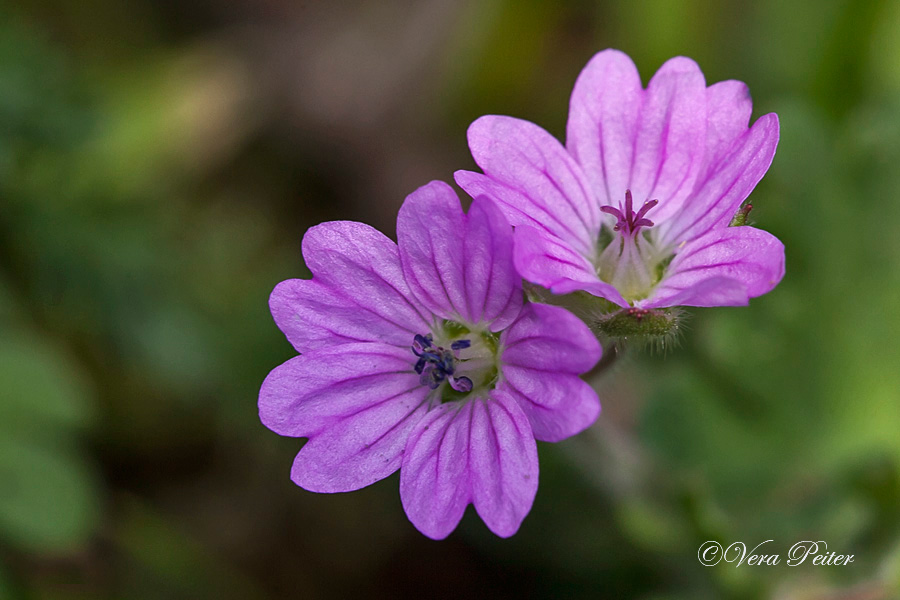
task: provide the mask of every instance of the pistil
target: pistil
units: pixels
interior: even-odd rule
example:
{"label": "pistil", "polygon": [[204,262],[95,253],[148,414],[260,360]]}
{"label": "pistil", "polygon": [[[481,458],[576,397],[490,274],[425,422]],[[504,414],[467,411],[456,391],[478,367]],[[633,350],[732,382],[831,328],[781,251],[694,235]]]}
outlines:
{"label": "pistil", "polygon": [[611,206],[603,206],[600,210],[605,213],[613,215],[617,218],[617,222],[613,229],[618,232],[622,232],[626,236],[636,236],[641,227],[650,227],[654,226],[654,222],[644,217],[650,210],[657,205],[659,201],[657,199],[647,200],[636,214],[633,210],[633,198],[630,190],[626,190],[625,195],[625,202],[624,209],[621,205],[618,209]]}
{"label": "pistil", "polygon": [[612,230],[619,233],[600,254],[596,263],[598,276],[603,280],[615,286],[627,301],[631,302],[647,297],[655,284],[654,273],[658,257],[644,236],[639,234],[642,228],[654,227],[654,222],[646,217],[647,213],[658,204],[658,199],[646,200],[637,213],[633,209],[633,197],[630,190],[625,190],[625,203],[617,208],[610,206],[601,206],[601,211],[616,217],[617,221]]}

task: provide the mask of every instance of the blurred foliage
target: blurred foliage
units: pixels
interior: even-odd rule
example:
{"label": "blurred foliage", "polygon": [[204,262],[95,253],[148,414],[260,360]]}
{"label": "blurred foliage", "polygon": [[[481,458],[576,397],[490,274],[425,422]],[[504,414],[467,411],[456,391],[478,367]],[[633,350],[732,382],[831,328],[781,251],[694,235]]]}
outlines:
{"label": "blurred foliage", "polygon": [[[900,239],[893,227],[900,215],[900,4],[883,0],[541,2],[527,1],[341,3],[92,1],[0,4],[0,598],[143,598],[410,597],[761,598],[897,598],[900,593]],[[402,515],[395,477],[352,495],[314,495],[294,487],[287,477],[298,441],[276,437],[258,424],[257,390],[267,371],[294,354],[267,315],[267,293],[282,279],[305,276],[298,245],[304,229],[324,219],[365,219],[391,234],[396,207],[413,187],[473,166],[465,147],[464,127],[483,113],[501,113],[531,119],[563,138],[570,86],[590,55],[609,46],[631,54],[646,80],[665,59],[680,53],[698,60],[709,81],[746,80],[755,96],[755,115],[778,112],[783,134],[773,167],[754,193],[752,218],[786,242],[788,261],[784,283],[746,309],[694,310],[680,347],[661,354],[630,352],[596,383],[605,409],[597,426],[570,441],[541,447],[541,485],[533,511],[512,540],[495,539],[470,512],[450,539],[436,544],[420,536]],[[812,538],[857,558],[848,568],[700,566],[697,547],[708,539],[769,544],[783,556],[794,542]]]}

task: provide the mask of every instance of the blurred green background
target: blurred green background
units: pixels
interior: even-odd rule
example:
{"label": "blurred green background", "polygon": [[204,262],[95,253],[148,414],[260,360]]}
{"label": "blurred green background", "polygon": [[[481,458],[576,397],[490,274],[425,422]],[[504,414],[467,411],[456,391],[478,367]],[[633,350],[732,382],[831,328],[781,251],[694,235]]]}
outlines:
{"label": "blurred green background", "polygon": [[[900,599],[900,233],[900,3],[882,0],[540,2],[536,0],[312,1],[274,0],[67,0],[0,2],[0,597],[53,600],[191,598],[421,598],[858,599]],[[465,127],[483,113],[509,114],[535,121],[562,139],[571,87],[587,59],[607,46],[628,52],[646,80],[669,57],[681,54],[697,59],[709,82],[733,78],[749,83],[758,115],[775,111],[782,120],[781,144],[770,172],[752,195],[755,222],[786,242],[788,272],[781,286],[746,309],[694,310],[680,347],[664,355],[633,352],[597,382],[604,410],[596,427],[562,444],[541,444],[541,484],[533,510],[515,537],[495,539],[470,509],[458,530],[445,542],[428,541],[407,522],[399,502],[396,476],[354,494],[314,495],[291,484],[288,471],[301,441],[271,434],[257,421],[257,391],[268,371],[294,354],[268,315],[267,296],[278,280],[306,275],[299,249],[305,228],[329,219],[365,220],[393,236],[396,209],[413,188],[473,165],[466,148]],[[696,551],[708,539],[757,545],[784,555],[778,567],[701,566]],[[792,543],[809,538],[856,559],[847,567],[787,567],[783,559]]]}

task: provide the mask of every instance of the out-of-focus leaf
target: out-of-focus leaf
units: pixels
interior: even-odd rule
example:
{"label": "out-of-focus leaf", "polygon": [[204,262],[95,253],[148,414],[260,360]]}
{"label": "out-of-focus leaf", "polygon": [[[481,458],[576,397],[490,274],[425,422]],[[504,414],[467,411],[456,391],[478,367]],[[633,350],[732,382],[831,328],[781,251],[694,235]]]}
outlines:
{"label": "out-of-focus leaf", "polygon": [[159,310],[151,311],[143,318],[133,323],[134,339],[142,367],[151,369],[165,383],[176,389],[190,392],[200,387],[209,385],[218,374],[213,367],[218,354],[209,341],[208,327],[201,316],[184,310],[176,306],[160,306]]}
{"label": "out-of-focus leaf", "polygon": [[193,539],[181,532],[163,517],[133,498],[123,502],[124,512],[115,535],[116,543],[145,569],[153,575],[153,584],[138,579],[129,583],[140,587],[128,593],[128,597],[147,598],[159,597],[154,590],[178,597],[209,597],[248,600],[261,599],[267,597],[250,578],[231,568],[226,562]]}
{"label": "out-of-focus leaf", "polygon": [[670,553],[683,549],[690,537],[687,525],[671,507],[658,504],[638,498],[634,498],[620,504],[618,512],[619,521],[628,536],[640,546],[653,552]]}
{"label": "out-of-focus leaf", "polygon": [[[461,18],[457,36],[453,42],[445,76],[445,95],[456,99],[457,104],[464,107],[469,118],[476,109],[470,104],[475,101],[482,103],[487,99],[499,112],[505,106],[521,105],[523,97],[529,98],[529,92],[548,90],[544,82],[535,78],[539,71],[536,67],[545,56],[552,23],[560,17],[550,3],[533,0],[489,0],[470,3]],[[551,111],[558,123],[562,123],[559,111]],[[537,110],[546,110],[547,106],[536,106]]]}
{"label": "out-of-focus leaf", "polygon": [[900,543],[897,543],[892,550],[888,553],[881,566],[879,574],[886,583],[886,587],[900,596]]}
{"label": "out-of-focus leaf", "polygon": [[15,433],[32,435],[42,433],[44,438],[55,438],[61,436],[57,431],[62,430],[64,437],[68,428],[84,428],[93,421],[94,409],[89,400],[89,390],[85,379],[69,356],[34,334],[23,331],[6,331],[0,339],[0,437]]}
{"label": "out-of-focus leaf", "polygon": [[245,116],[254,114],[243,106],[249,100],[250,86],[245,68],[222,48],[211,47],[168,56],[159,56],[139,69],[113,73],[103,87],[108,93],[102,100],[106,105],[101,111],[107,119],[102,132],[88,143],[77,159],[81,163],[75,171],[74,187],[84,195],[90,195],[92,188],[102,181],[107,190],[117,192],[107,195],[110,201],[129,201],[138,190],[151,190],[157,194],[169,194],[174,184],[189,174],[190,169],[204,170],[226,160],[248,133],[254,120]]}
{"label": "out-of-focus leaf", "polygon": [[5,326],[6,321],[11,318],[15,310],[15,303],[10,289],[5,279],[0,276],[0,326]]}
{"label": "out-of-focus leaf", "polygon": [[9,580],[8,576],[1,561],[0,561],[0,598],[6,599],[7,598],[14,598],[13,591],[13,587]]}
{"label": "out-of-focus leaf", "polygon": [[75,450],[62,444],[55,446],[42,446],[31,440],[8,434],[2,434],[0,441],[0,539],[21,548],[37,552],[67,552],[88,540],[99,520],[100,502],[95,486],[96,475]]}
{"label": "out-of-focus leaf", "polygon": [[858,0],[851,3],[844,3],[828,34],[823,50],[820,54],[814,81],[815,93],[819,100],[833,115],[840,116],[845,114],[864,97],[865,91],[863,83],[868,55],[872,50],[868,44],[847,44],[845,40],[870,40],[885,16],[885,9],[890,3],[883,0]]}

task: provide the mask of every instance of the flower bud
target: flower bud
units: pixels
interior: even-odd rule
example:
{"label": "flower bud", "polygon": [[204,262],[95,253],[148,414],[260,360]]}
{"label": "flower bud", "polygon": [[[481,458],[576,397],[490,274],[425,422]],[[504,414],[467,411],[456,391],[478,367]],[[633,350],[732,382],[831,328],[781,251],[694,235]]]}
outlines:
{"label": "flower bud", "polygon": [[665,349],[674,341],[678,334],[682,311],[670,308],[658,309],[650,309],[629,307],[597,317],[592,328],[601,335],[619,342],[651,343],[661,349]]}
{"label": "flower bud", "polygon": [[738,209],[728,226],[731,227],[749,225],[749,215],[753,207],[752,203],[746,203]]}

